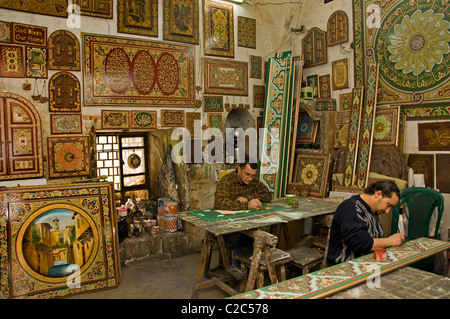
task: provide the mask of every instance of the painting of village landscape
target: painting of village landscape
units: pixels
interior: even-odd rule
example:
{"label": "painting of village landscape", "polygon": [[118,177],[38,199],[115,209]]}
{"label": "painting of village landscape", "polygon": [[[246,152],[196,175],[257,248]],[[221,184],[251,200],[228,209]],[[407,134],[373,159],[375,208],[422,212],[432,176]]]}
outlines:
{"label": "painting of village landscape", "polygon": [[67,209],[52,209],[33,220],[27,228],[24,234],[22,242],[22,251],[26,262],[32,269],[43,276],[54,277],[62,277],[70,275],[81,269],[86,263],[91,255],[94,244],[93,230],[90,223],[80,214]]}
{"label": "painting of village landscape", "polygon": [[42,299],[58,298],[78,294],[117,287],[120,280],[120,264],[118,260],[117,220],[114,205],[114,193],[112,183],[84,183],[65,185],[27,186],[0,189],[0,299],[5,298],[13,299],[17,298]]}

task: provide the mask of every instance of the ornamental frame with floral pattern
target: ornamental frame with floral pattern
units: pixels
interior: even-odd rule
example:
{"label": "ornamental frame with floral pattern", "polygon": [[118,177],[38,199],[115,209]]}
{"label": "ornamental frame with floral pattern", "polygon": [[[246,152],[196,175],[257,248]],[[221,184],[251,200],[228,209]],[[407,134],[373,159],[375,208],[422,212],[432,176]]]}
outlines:
{"label": "ornamental frame with floral pattern", "polygon": [[83,136],[51,136],[47,137],[48,161],[48,179],[57,178],[65,178],[85,176],[90,176],[90,157],[89,136],[81,135]]}
{"label": "ornamental frame with floral pattern", "polygon": [[[2,270],[0,274],[0,290],[7,299],[24,298],[47,299],[117,287],[120,281],[120,263],[118,257],[118,245],[116,213],[114,207],[114,191],[112,183],[79,183],[68,186],[67,184],[7,188],[0,191],[0,211],[11,211],[11,214],[0,214],[0,258]],[[53,256],[64,257],[72,257],[66,259],[60,258],[60,265],[55,265]],[[67,259],[67,264],[62,263]],[[57,222],[59,227],[55,227]]]}
{"label": "ornamental frame with floral pattern", "polygon": [[310,196],[315,197],[324,198],[326,193],[328,178],[328,174],[331,155],[329,154],[298,153],[296,158],[293,183],[302,183],[310,186]]}
{"label": "ornamental frame with floral pattern", "polygon": [[[209,0],[203,0],[203,13],[204,35],[204,55],[220,56],[223,57],[234,58],[234,28],[233,5]],[[215,29],[216,25],[224,27],[220,29]],[[222,35],[216,33],[222,30]],[[214,20],[216,18],[222,17],[223,18]],[[218,15],[215,15],[215,11]]]}

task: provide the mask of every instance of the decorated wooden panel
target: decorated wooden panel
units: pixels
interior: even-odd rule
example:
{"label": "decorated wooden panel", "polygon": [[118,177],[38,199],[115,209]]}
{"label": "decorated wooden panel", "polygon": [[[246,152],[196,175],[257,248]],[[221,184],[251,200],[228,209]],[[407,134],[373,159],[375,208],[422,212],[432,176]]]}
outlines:
{"label": "decorated wooden panel", "polygon": [[2,118],[1,138],[4,142],[1,148],[1,167],[2,165],[0,180],[5,180],[43,177],[41,118],[32,103],[20,96],[10,93],[0,93],[0,109]]}
{"label": "decorated wooden panel", "polygon": [[67,0],[54,0],[50,1],[34,0],[19,1],[15,0],[0,0],[0,7],[2,8],[9,9],[26,12],[37,14],[41,14],[54,16],[61,17],[67,17],[67,12],[68,4]]}
{"label": "decorated wooden panel", "polygon": [[80,59],[80,44],[78,38],[74,34],[69,31],[65,30],[59,30],[52,33],[49,38],[49,69],[60,70],[67,70],[76,71],[80,70],[81,66]]}
{"label": "decorated wooden panel", "polygon": [[0,43],[11,43],[11,23],[6,21],[0,21]]}
{"label": "decorated wooden panel", "polygon": [[361,114],[363,106],[363,99],[364,89],[361,87],[352,89],[352,102],[350,111],[349,132],[349,136],[347,146],[345,161],[344,182],[343,186],[347,187],[351,187],[354,183],[355,173],[357,161],[357,157],[359,144],[359,139],[361,123]]}
{"label": "decorated wooden panel", "polygon": [[198,124],[197,124],[200,129],[200,133],[201,131],[201,113],[195,112],[186,112],[186,128],[189,130],[191,137],[194,137],[195,133],[195,122],[200,123]]}
{"label": "decorated wooden panel", "polygon": [[234,29],[233,6],[234,5],[210,0],[204,0],[203,15],[204,33],[204,51],[205,55],[210,55],[226,57],[234,57]]}
{"label": "decorated wooden panel", "polygon": [[331,97],[331,78],[329,74],[325,75],[319,76],[319,97],[322,99],[330,99]]}
{"label": "decorated wooden panel", "polygon": [[164,31],[163,36],[164,40],[168,40],[195,44],[199,44],[199,1],[195,0],[164,0],[164,25],[163,23]]}
{"label": "decorated wooden panel", "polygon": [[68,72],[58,72],[52,76],[49,82],[49,110],[59,112],[77,112],[81,111],[81,97],[80,84],[77,77],[72,74]]}
{"label": "decorated wooden panel", "polygon": [[373,256],[373,253],[302,276],[294,278],[258,289],[233,296],[232,298],[239,299],[252,299],[256,298],[261,299],[265,298],[270,299],[310,299],[323,298],[362,283],[377,275],[382,275],[434,255],[450,248],[450,243],[443,241],[421,237],[417,239],[406,242],[400,246],[387,248],[387,259],[383,261],[376,261]]}
{"label": "decorated wooden panel", "polygon": [[351,111],[347,110],[345,111],[341,111],[337,112],[337,118],[335,127],[335,131],[334,148],[346,147],[348,146],[349,132],[350,112]]}
{"label": "decorated wooden panel", "polygon": [[419,151],[450,151],[450,121],[438,121],[440,122],[428,123],[418,123],[418,131]]}
{"label": "decorated wooden panel", "polygon": [[274,193],[274,198],[284,197],[286,185],[289,175],[288,163],[290,158],[289,154],[291,139],[292,108],[293,106],[292,100],[294,77],[294,69],[292,66],[292,53],[288,51],[279,56],[269,59],[269,63],[267,75],[268,79],[266,90],[266,94],[263,123],[262,125],[265,129],[259,137],[262,140],[260,162],[258,173],[259,180],[267,186],[270,191]]}
{"label": "decorated wooden panel", "polygon": [[318,129],[319,125],[319,121],[315,121],[305,112],[301,112],[298,117],[298,121],[296,139],[296,143],[315,143]]}
{"label": "decorated wooden panel", "polygon": [[118,0],[117,8],[118,14],[118,32],[157,37],[158,35],[158,0],[142,1]]}
{"label": "decorated wooden panel", "polygon": [[[408,154],[407,166],[412,168],[415,174],[423,174],[424,176],[425,187],[434,188],[434,168],[435,154]],[[443,192],[442,190],[439,191]]]}
{"label": "decorated wooden panel", "polygon": [[48,78],[48,67],[47,63],[48,57],[47,52],[47,48],[31,47],[26,47],[25,52],[25,77],[36,78]]}
{"label": "decorated wooden panel", "polygon": [[12,22],[11,31],[11,39],[13,43],[25,45],[45,47],[47,46],[47,29],[46,27],[31,25]]}
{"label": "decorated wooden panel", "polygon": [[400,108],[400,106],[388,106],[386,107],[377,107],[375,117],[373,139],[373,147],[382,146],[398,146],[399,134]]}
{"label": "decorated wooden panel", "polygon": [[84,49],[83,53],[84,73],[84,105],[119,105],[176,106],[195,107],[195,93],[194,50],[192,46],[162,42],[154,42],[145,40],[90,34],[83,33]]}
{"label": "decorated wooden panel", "polygon": [[157,128],[157,111],[140,111],[132,110],[131,113],[130,117],[131,127],[132,129],[149,128]]}
{"label": "decorated wooden panel", "polygon": [[222,113],[208,113],[207,118],[208,116],[208,128],[212,128],[211,129],[215,128],[220,130],[221,132],[222,130]]}
{"label": "decorated wooden panel", "polygon": [[256,108],[262,108],[264,107],[265,95],[265,86],[263,85],[254,85],[253,88],[253,107]]}
{"label": "decorated wooden panel", "polygon": [[362,112],[360,141],[359,146],[356,179],[355,183],[358,188],[365,188],[368,181],[373,137],[375,115],[377,103],[378,74],[379,66],[378,64],[372,64],[369,66],[367,86],[365,101],[365,107]]}
{"label": "decorated wooden panel", "polygon": [[248,62],[232,61],[219,59],[203,58],[203,69],[204,93],[211,94],[236,95],[248,95]]}
{"label": "decorated wooden panel", "polygon": [[111,183],[94,183],[90,184],[72,184],[68,189],[67,184],[36,187],[17,187],[0,190],[0,253],[1,269],[0,292],[7,298],[28,298],[45,299],[54,298],[103,289],[117,287],[120,279],[120,265],[118,257],[117,223],[114,202],[114,191]]}
{"label": "decorated wooden panel", "polygon": [[331,46],[347,42],[349,38],[348,35],[348,18],[346,13],[340,10],[338,10],[332,14],[328,20],[327,25],[327,42],[328,46]]}
{"label": "decorated wooden panel", "polygon": [[349,75],[348,62],[348,58],[347,58],[336,61],[332,61],[332,80],[333,90],[338,90],[346,88],[349,88],[349,80],[348,73]]}
{"label": "decorated wooden panel", "polygon": [[73,0],[73,3],[79,6],[82,15],[91,16],[102,18],[106,18],[111,19],[113,18],[113,0]]}
{"label": "decorated wooden panel", "polygon": [[440,118],[450,118],[450,110],[449,94],[450,88],[449,73],[450,55],[448,50],[450,13],[447,0],[428,1],[424,0],[395,0],[391,1],[367,0],[357,0],[353,2],[354,8],[355,83],[355,87],[365,84],[367,80],[368,66],[373,63],[380,63],[378,105],[400,105],[408,120],[414,120]]}
{"label": "decorated wooden panel", "polygon": [[129,121],[130,123],[129,117],[130,119],[129,111],[115,110],[103,110],[101,111],[102,121],[102,129],[128,129],[130,125]]}
{"label": "decorated wooden panel", "polygon": [[4,178],[2,177],[8,174],[7,166],[7,155],[6,142],[7,140],[5,122],[5,110],[4,99],[0,97],[0,180]]}
{"label": "decorated wooden panel", "polygon": [[304,60],[305,61],[304,68],[327,63],[327,48],[326,33],[318,28],[315,27],[310,30],[302,40]]}
{"label": "decorated wooden panel", "polygon": [[240,16],[238,16],[238,46],[256,49],[256,19],[249,18]]}
{"label": "decorated wooden panel", "polygon": [[51,134],[82,134],[82,128],[83,130],[82,121],[82,117],[81,112],[77,114],[50,114],[50,118]]}
{"label": "decorated wooden panel", "polygon": [[310,186],[309,192],[311,196],[322,198],[324,197],[327,188],[328,174],[330,162],[330,154],[299,153],[297,155],[295,166],[293,182],[306,184]]}
{"label": "decorated wooden panel", "polygon": [[256,78],[261,79],[262,77],[262,57],[258,56],[252,56],[251,54],[250,59],[250,78]]}
{"label": "decorated wooden panel", "polygon": [[223,96],[203,96],[204,103],[203,107],[203,111],[206,112],[222,112],[223,110]]}
{"label": "decorated wooden panel", "polygon": [[47,138],[48,156],[48,178],[64,178],[84,176],[90,176],[90,163],[89,140],[89,136],[50,136]]}
{"label": "decorated wooden panel", "polygon": [[436,154],[436,188],[442,193],[450,193],[450,179],[447,177],[450,176],[450,154]]}
{"label": "decorated wooden panel", "polygon": [[183,110],[167,110],[163,109],[162,111],[161,109],[161,126],[164,127],[184,127],[185,125],[185,111]]}
{"label": "decorated wooden panel", "polygon": [[9,45],[0,45],[0,75],[3,77],[20,78],[24,77],[25,72],[24,65],[24,53],[23,46]]}

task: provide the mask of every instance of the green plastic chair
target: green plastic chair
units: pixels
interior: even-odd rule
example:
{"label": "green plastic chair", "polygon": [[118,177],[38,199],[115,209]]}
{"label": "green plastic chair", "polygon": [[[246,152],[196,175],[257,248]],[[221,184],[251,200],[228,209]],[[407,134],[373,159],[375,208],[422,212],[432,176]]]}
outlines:
{"label": "green plastic chair", "polygon": [[[444,199],[441,193],[433,189],[422,187],[410,187],[400,191],[400,202],[392,209],[391,235],[400,231],[398,226],[400,208],[404,203],[408,209],[408,220],[406,241],[412,240],[421,237],[437,238],[439,231],[440,224],[444,209]],[[435,258],[431,257],[412,265],[412,267],[429,270]],[[430,225],[432,217],[435,211],[437,207],[437,213],[434,231],[431,235],[430,232]]]}

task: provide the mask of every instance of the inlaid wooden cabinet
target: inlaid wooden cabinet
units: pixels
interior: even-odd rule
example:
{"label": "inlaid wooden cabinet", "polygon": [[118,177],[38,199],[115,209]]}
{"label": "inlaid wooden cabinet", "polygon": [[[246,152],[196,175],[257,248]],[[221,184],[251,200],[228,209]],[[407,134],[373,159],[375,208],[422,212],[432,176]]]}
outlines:
{"label": "inlaid wooden cabinet", "polygon": [[24,98],[18,95],[10,93],[0,93],[0,100],[0,180],[5,180],[34,178],[43,177],[41,122],[40,117],[33,104]]}

